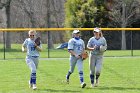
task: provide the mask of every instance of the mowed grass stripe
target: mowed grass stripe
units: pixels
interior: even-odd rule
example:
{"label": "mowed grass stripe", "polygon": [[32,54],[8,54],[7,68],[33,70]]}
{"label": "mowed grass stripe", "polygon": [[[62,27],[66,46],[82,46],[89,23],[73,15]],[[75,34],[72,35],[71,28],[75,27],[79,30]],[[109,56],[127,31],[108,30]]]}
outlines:
{"label": "mowed grass stripe", "polygon": [[74,72],[71,76],[70,80],[70,84],[67,84],[63,82],[65,80],[65,76],[69,68],[69,59],[54,59],[40,60],[39,66],[37,72],[37,82],[38,90],[34,91],[33,90],[28,88],[28,82],[30,74],[30,71],[25,62],[25,59],[19,59],[1,60],[0,63],[0,69],[1,67],[0,74],[0,93],[50,93],[94,93],[92,92],[99,93],[139,93],[140,89],[140,72],[139,70],[140,62],[138,62],[140,58],[107,58],[105,57],[104,61],[101,75],[100,80],[100,86],[96,88],[92,89],[90,88],[89,69],[88,63],[88,59],[84,61],[84,72],[85,82],[87,83],[87,87],[85,89],[81,89],[80,86],[78,72],[76,67]]}

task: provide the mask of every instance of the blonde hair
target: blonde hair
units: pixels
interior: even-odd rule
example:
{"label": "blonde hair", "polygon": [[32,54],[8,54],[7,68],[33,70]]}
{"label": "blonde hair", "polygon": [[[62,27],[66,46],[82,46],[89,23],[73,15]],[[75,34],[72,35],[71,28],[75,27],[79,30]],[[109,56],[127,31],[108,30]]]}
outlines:
{"label": "blonde hair", "polygon": [[103,37],[103,34],[101,30],[99,33],[100,37]]}
{"label": "blonde hair", "polygon": [[99,27],[95,27],[93,31],[94,33],[94,31],[99,33],[99,36],[102,37],[103,37],[103,34],[100,28]]}
{"label": "blonde hair", "polygon": [[36,34],[36,30],[31,30],[27,33],[29,34],[33,33]]}
{"label": "blonde hair", "polygon": [[29,34],[34,33],[34,35],[38,34],[36,32],[36,30],[29,30],[28,34],[31,35]]}

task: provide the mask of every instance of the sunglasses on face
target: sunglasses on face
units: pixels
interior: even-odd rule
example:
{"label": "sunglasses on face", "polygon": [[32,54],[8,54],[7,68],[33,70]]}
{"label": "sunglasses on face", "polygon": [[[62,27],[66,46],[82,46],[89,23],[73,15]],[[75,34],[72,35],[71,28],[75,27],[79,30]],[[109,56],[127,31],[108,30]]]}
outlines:
{"label": "sunglasses on face", "polygon": [[35,35],[31,35],[29,36],[33,36]]}

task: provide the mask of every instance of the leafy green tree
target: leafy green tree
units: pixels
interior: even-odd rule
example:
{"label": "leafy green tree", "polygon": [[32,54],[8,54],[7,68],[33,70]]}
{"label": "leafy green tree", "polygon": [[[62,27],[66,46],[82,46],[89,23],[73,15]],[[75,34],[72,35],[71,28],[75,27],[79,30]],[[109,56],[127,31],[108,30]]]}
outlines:
{"label": "leafy green tree", "polygon": [[[66,10],[65,15],[66,13],[65,22],[65,27],[81,28],[92,28],[98,26],[102,27],[104,24],[104,18],[105,18],[104,16],[106,12],[103,11],[105,11],[104,0],[94,0],[96,1],[92,0],[67,0],[66,4],[65,5],[65,12]],[[85,43],[87,43],[88,39],[92,36],[92,32],[90,31],[83,31],[81,34],[83,39],[85,40]]]}
{"label": "leafy green tree", "polygon": [[[79,27],[85,27],[85,25],[89,27],[90,25],[92,28],[94,20],[93,18],[95,12],[96,14],[97,9],[93,6],[95,6],[93,0],[87,0],[89,1],[85,0],[68,0],[65,5],[66,11],[66,15],[65,26],[68,27],[76,27],[74,28]],[[86,25],[87,23],[91,23],[87,25]]]}

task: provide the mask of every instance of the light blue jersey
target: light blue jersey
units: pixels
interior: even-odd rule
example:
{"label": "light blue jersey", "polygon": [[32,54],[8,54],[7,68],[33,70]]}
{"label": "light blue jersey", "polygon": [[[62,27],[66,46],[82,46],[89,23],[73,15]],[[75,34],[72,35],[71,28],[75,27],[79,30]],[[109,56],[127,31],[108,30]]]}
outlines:
{"label": "light blue jersey", "polygon": [[[98,48],[102,45],[107,47],[107,45],[106,41],[104,37],[100,37],[99,39],[94,38],[96,37],[91,37],[88,42],[87,47],[91,47],[92,48],[96,45]],[[99,49],[94,49],[96,50],[91,51],[91,54],[96,55],[103,55],[103,52],[100,52]]]}
{"label": "light blue jersey", "polygon": [[[39,51],[36,50],[34,43],[34,41],[29,38],[28,38],[24,41],[23,46],[25,46],[27,49],[27,56],[34,56],[39,57],[40,53],[39,55]],[[38,46],[41,47],[41,46],[42,45]]]}
{"label": "light blue jersey", "polygon": [[70,59],[70,68],[67,75],[66,76],[66,80],[69,81],[69,79],[70,75],[74,72],[75,66],[77,66],[79,74],[79,77],[82,88],[84,88],[86,85],[84,82],[83,67],[83,62],[82,57],[78,56],[79,57],[74,56],[77,55],[81,55],[85,49],[85,44],[83,40],[78,37],[73,37],[75,38],[70,39],[68,43],[68,50],[72,50],[70,51],[75,52],[73,53],[76,55],[72,55],[71,53],[70,57],[69,61]]}
{"label": "light blue jersey", "polygon": [[69,40],[68,45],[68,50],[72,50],[78,55],[80,55],[83,51],[85,49],[85,45],[83,40],[81,39],[78,40],[74,38],[73,38]]}

